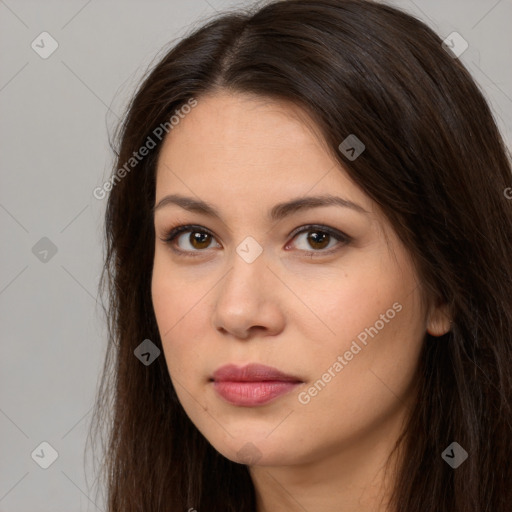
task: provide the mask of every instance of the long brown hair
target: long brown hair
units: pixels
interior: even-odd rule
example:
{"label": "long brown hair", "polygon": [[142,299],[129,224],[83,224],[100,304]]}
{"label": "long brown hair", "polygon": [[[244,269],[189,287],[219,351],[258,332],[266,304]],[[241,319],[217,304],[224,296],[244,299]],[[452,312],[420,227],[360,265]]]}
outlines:
{"label": "long brown hair", "polygon": [[[202,95],[220,89],[291,101],[303,108],[315,120],[326,142],[349,176],[379,205],[413,258],[423,286],[432,297],[449,305],[453,321],[451,332],[437,339],[426,334],[419,369],[419,394],[406,429],[397,446],[403,454],[392,504],[395,512],[507,512],[512,501],[512,204],[504,192],[512,183],[511,169],[507,151],[485,99],[462,63],[442,47],[442,39],[418,19],[386,5],[363,0],[293,0],[271,3],[257,9],[217,15],[172,48],[146,76],[133,99],[118,134],[117,156],[105,218],[106,256],[100,287],[107,285],[109,343],[91,431],[106,434],[102,469],[107,492],[108,512],[205,511],[255,512],[255,493],[247,467],[224,458],[203,437],[188,418],[178,400],[162,356],[146,367],[133,352],[147,338],[163,351],[152,305],[150,289],[155,239],[152,213],[155,197],[155,172],[160,143],[154,128],[168,125],[172,115],[192,98],[200,103]],[[352,133],[367,147],[355,161],[342,155],[337,146]],[[469,455],[455,470],[440,455],[455,440]],[[156,145],[130,169],[125,165],[150,137]]]}

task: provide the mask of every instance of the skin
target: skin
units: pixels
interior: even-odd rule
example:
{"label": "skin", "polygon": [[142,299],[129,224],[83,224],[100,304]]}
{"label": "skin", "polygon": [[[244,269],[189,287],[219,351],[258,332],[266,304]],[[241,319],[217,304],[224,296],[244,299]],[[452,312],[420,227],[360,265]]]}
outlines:
{"label": "skin", "polygon": [[[198,99],[198,104],[167,136],[158,159],[155,205],[168,194],[181,194],[210,203],[220,212],[221,220],[168,203],[155,211],[155,254],[152,281],[152,299],[171,380],[186,413],[215,449],[232,461],[244,463],[243,452],[253,456],[249,469],[256,489],[258,512],[303,511],[385,511],[394,470],[384,473],[384,465],[401,430],[412,401],[419,354],[426,330],[438,336],[450,329],[445,309],[432,306],[424,297],[410,257],[389,224],[370,198],[353,182],[326,147],[306,113],[290,103],[221,91]],[[242,407],[229,404],[216,393],[209,379],[217,368],[230,362],[241,366],[258,361],[300,378],[304,384],[262,407]],[[396,303],[402,307],[361,349],[328,383],[306,405],[298,400],[299,393],[309,390],[348,349],[359,334],[375,324]],[[273,205],[299,197],[331,193],[359,205],[365,212],[333,205],[298,211],[274,223],[266,217]],[[308,243],[308,231],[291,236],[293,229],[310,224],[326,225],[352,237],[348,242],[326,237],[325,245]],[[163,241],[171,227],[192,223],[213,232],[213,236],[195,244],[190,232],[178,235],[173,244]],[[247,236],[253,237],[264,251],[250,264],[235,251]],[[173,247],[197,254],[193,258],[173,252]]]}

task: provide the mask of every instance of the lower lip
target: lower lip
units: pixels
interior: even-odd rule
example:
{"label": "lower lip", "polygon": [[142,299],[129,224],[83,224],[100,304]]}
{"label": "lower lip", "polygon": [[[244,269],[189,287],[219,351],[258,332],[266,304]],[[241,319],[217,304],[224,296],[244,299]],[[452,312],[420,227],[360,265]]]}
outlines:
{"label": "lower lip", "polygon": [[266,404],[280,396],[290,391],[300,384],[299,382],[276,381],[243,382],[237,381],[213,381],[214,388],[218,394],[228,402],[234,405],[250,407]]}

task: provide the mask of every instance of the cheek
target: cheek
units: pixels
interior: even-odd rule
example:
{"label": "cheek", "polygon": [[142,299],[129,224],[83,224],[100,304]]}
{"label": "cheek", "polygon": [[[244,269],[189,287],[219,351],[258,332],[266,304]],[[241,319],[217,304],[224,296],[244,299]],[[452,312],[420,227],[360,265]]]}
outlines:
{"label": "cheek", "polygon": [[307,357],[309,368],[308,376],[313,385],[319,380],[317,390],[311,390],[314,396],[323,395],[322,399],[316,399],[318,407],[327,407],[330,400],[342,400],[350,407],[367,402],[366,410],[376,410],[385,403],[384,398],[396,400],[393,393],[399,395],[406,392],[414,377],[425,332],[425,313],[416,284],[415,274],[406,264],[394,268],[391,261],[383,260],[368,268],[354,268],[347,272],[343,278],[330,281],[321,291],[313,286],[307,292],[308,303],[319,312],[318,316],[324,325],[320,330],[312,328],[312,324],[303,323],[304,339],[314,341],[315,350],[306,344],[299,348]]}
{"label": "cheek", "polygon": [[188,277],[186,272],[181,272],[169,260],[169,256],[163,248],[156,247],[151,284],[151,290],[153,306],[159,329],[162,336],[162,342],[166,341],[167,337],[173,337],[175,332],[180,330],[185,323],[189,322],[189,318],[198,312],[201,308],[201,304],[197,304],[205,293],[202,289],[207,286],[204,282],[193,280]]}
{"label": "cheek", "polygon": [[[360,287],[349,287],[324,304],[325,320],[336,333],[325,338],[322,344],[318,341],[317,350],[309,352],[308,358],[311,368],[306,396],[302,395],[302,403],[309,401],[305,413],[313,417],[323,411],[336,424],[359,422],[361,426],[396,406],[408,392],[415,376],[425,333],[423,309],[419,294],[415,291],[411,293],[406,286],[391,286],[364,290]],[[331,404],[342,404],[341,408],[332,408]]]}
{"label": "cheek", "polygon": [[[408,402],[412,397],[412,388],[415,378],[422,340],[421,329],[414,327],[415,317],[414,307],[404,308],[376,334],[367,335],[366,345],[359,341],[357,336],[339,337],[337,346],[333,346],[321,357],[317,357],[314,352],[309,352],[310,378],[302,394],[296,397],[295,411],[300,415],[300,421],[289,425],[290,431],[294,433],[292,437],[309,439],[313,432],[318,442],[311,441],[311,449],[318,449],[317,443],[327,451],[341,444],[350,447],[371,432],[380,432],[383,436],[390,435],[397,426]],[[367,332],[353,324],[352,331]]]}
{"label": "cheek", "polygon": [[184,302],[178,300],[178,295],[175,284],[172,282],[171,278],[160,272],[155,268],[153,272],[152,283],[151,289],[153,306],[162,342],[165,344],[168,337],[176,327],[180,318],[183,314]]}
{"label": "cheek", "polygon": [[294,290],[299,297],[303,298],[303,316],[289,311],[290,319],[294,317],[304,331],[304,339],[314,339],[319,356],[322,352],[330,354],[342,352],[348,350],[353,340],[359,338],[364,344],[365,338],[371,339],[369,332],[375,333],[375,323],[378,332],[387,332],[399,325],[407,329],[408,324],[402,325],[402,318],[408,315],[415,318],[420,314],[419,308],[408,304],[413,299],[414,281],[413,276],[393,275],[383,262],[376,261],[372,266],[353,265],[344,272],[338,269],[325,275],[313,282],[302,277],[294,282]]}
{"label": "cheek", "polygon": [[151,290],[153,306],[166,361],[171,374],[185,376],[184,368],[189,368],[197,358],[195,339],[200,338],[199,333],[204,325],[204,319],[200,320],[198,316],[202,313],[202,309],[198,303],[198,293],[175,275],[165,271],[164,266],[155,261],[151,285]]}

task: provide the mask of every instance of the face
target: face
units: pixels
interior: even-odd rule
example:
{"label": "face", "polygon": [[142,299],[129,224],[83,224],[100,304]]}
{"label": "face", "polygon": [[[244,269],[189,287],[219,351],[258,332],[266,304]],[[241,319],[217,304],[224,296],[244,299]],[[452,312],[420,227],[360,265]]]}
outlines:
{"label": "face", "polygon": [[[236,462],[278,466],[305,463],[362,443],[403,411],[410,394],[429,317],[410,258],[376,205],[349,178],[338,161],[328,152],[303,112],[289,104],[250,96],[219,93],[198,99],[198,105],[176,125],[165,141],[158,160],[154,221],[156,245],[152,281],[152,298],[168,370],[179,399],[189,418],[220,453]],[[283,374],[265,370],[243,371],[244,366],[256,363],[274,368]],[[216,372],[225,365],[235,365],[241,372]]]}

